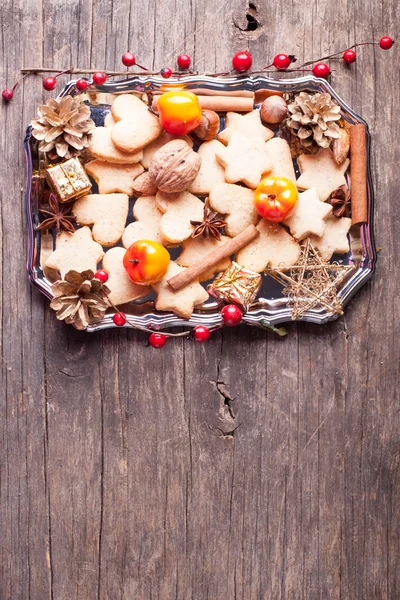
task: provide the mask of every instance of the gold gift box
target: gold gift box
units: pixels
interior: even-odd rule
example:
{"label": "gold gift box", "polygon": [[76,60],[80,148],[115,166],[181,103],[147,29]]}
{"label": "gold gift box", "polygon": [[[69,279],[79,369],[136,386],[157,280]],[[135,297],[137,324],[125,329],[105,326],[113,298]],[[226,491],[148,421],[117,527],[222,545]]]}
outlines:
{"label": "gold gift box", "polygon": [[261,275],[243,267],[235,262],[231,262],[230,266],[222,273],[220,273],[214,281],[208,286],[207,290],[213,297],[237,304],[247,311],[255,300],[260,289],[262,281]]}
{"label": "gold gift box", "polygon": [[91,182],[78,158],[72,158],[64,162],[50,167],[46,169],[46,178],[49,185],[59,202],[66,203],[76,199],[84,195],[90,191],[91,187]]}

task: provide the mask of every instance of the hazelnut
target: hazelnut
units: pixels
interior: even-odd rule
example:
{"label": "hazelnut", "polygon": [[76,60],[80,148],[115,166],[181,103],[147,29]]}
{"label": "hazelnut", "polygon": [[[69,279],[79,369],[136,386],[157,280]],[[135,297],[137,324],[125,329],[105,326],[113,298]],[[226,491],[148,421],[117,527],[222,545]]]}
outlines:
{"label": "hazelnut", "polygon": [[217,113],[211,110],[206,109],[202,111],[202,119],[200,125],[196,129],[192,130],[196,137],[203,141],[208,141],[215,138],[219,130],[220,124],[220,119]]}
{"label": "hazelnut", "polygon": [[148,173],[153,184],[159,189],[167,193],[172,193],[184,191],[196,177],[200,168],[201,162],[201,157],[195,152],[190,147],[183,139],[174,139],[163,146],[153,154]]}
{"label": "hazelnut", "polygon": [[263,122],[270,124],[279,124],[284,120],[287,115],[287,104],[283,97],[277,96],[270,96],[264,100],[261,106],[260,113],[261,118]]}
{"label": "hazelnut", "polygon": [[133,190],[136,195],[152,195],[157,192],[157,188],[149,176],[148,172],[144,172],[134,180],[133,185]]}

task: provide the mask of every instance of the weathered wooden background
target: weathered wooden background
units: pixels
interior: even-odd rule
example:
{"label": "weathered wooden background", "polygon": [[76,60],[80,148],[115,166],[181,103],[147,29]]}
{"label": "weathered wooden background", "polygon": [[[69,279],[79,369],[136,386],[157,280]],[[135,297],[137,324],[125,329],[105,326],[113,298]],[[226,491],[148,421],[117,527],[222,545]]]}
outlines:
{"label": "weathered wooden background", "polygon": [[[399,290],[400,268],[398,237],[400,233],[399,170],[399,45],[388,53],[366,46],[351,69],[337,63],[332,81],[339,93],[369,121],[373,135],[373,169],[377,200],[376,217],[377,245],[382,247],[376,275],[348,306],[345,317],[328,326],[290,325],[287,339],[245,328],[225,331],[203,347],[179,338],[160,352],[145,347],[145,335],[120,330],[88,335],[57,323],[44,298],[28,284],[24,262],[26,240],[22,198],[24,179],[23,137],[25,128],[43,97],[40,76],[29,78],[9,106],[1,106],[1,291],[0,552],[0,600],[151,600],[266,600],[273,599],[394,600],[400,597],[399,535],[400,531]],[[121,54],[129,48],[149,67],[172,65],[178,52],[189,52],[198,70],[225,71],[235,50],[247,47],[253,52],[255,66],[262,67],[279,51],[297,54],[300,59],[316,58],[356,42],[398,35],[397,0],[292,0],[288,2],[231,0],[158,0],[151,2],[128,0],[3,0],[1,10],[1,87],[10,86],[23,66],[119,68]],[[246,31],[249,10],[259,27]]]}

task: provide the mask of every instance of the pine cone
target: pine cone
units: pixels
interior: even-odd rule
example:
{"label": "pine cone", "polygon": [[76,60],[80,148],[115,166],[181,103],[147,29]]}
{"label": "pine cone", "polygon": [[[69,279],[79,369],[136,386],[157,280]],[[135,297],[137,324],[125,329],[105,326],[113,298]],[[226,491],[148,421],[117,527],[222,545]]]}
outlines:
{"label": "pine cone", "polygon": [[55,297],[50,301],[50,307],[56,311],[57,320],[65,320],[66,323],[73,324],[77,329],[82,330],[87,328],[89,324],[97,322],[103,318],[107,309],[110,305],[107,300],[107,296],[110,291],[100,280],[94,278],[94,272],[90,270],[79,273],[71,269],[65,276],[64,280],[56,281],[52,286],[52,290]]}
{"label": "pine cone", "polygon": [[33,137],[40,141],[39,150],[48,154],[49,158],[53,160],[58,157],[68,159],[76,155],[88,146],[90,137],[95,127],[94,123],[90,117],[90,108],[84,103],[80,97],[67,96],[60,98],[47,100],[45,105],[39,106],[37,119],[31,121]]}
{"label": "pine cone", "polygon": [[331,97],[329,93],[315,93],[299,92],[288,105],[290,115],[285,123],[291,133],[299,138],[301,145],[307,148],[315,144],[322,148],[329,148],[333,140],[338,138],[340,129],[339,124],[335,122],[341,120],[340,107]]}

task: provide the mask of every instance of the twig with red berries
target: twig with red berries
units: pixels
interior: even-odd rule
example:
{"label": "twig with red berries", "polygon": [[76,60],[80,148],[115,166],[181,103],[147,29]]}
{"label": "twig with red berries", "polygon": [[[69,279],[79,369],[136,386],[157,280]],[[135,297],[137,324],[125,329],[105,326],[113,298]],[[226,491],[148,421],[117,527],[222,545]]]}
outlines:
{"label": "twig with red berries", "polygon": [[[271,64],[258,71],[250,71],[253,61],[251,53],[246,50],[239,51],[232,57],[232,70],[222,73],[204,74],[210,76],[225,76],[246,73],[250,75],[262,73],[289,72],[312,72],[315,77],[326,78],[332,73],[329,65],[322,61],[343,59],[344,62],[350,65],[356,61],[357,55],[355,48],[368,45],[378,45],[384,50],[389,50],[395,43],[391,37],[384,36],[377,42],[373,41],[357,43],[344,50],[339,51],[316,60],[306,61],[296,68],[290,68],[297,60],[294,55],[280,53],[275,56]],[[91,79],[81,78],[76,81],[76,88],[80,91],[86,91],[90,85],[104,85],[109,77],[129,75],[130,71],[101,71],[90,69],[72,68],[60,71],[43,79],[43,87],[47,92],[55,89],[58,77],[65,74],[81,74],[92,75]],[[161,75],[165,80],[174,76],[178,78],[188,74],[200,74],[190,70],[191,62],[190,55],[182,54],[177,57],[177,62],[179,70],[174,72],[170,67],[165,67],[158,71],[152,71],[137,62],[136,57],[132,52],[125,52],[122,57],[122,64],[128,68],[135,66],[142,70],[145,75]],[[55,69],[49,68],[21,68],[23,76],[11,89],[7,88],[2,91],[2,96],[5,101],[10,101],[13,97],[15,89],[26,76],[39,73],[53,73]],[[310,69],[306,68],[315,65]]]}

